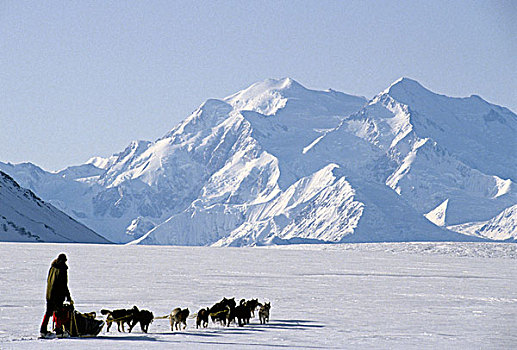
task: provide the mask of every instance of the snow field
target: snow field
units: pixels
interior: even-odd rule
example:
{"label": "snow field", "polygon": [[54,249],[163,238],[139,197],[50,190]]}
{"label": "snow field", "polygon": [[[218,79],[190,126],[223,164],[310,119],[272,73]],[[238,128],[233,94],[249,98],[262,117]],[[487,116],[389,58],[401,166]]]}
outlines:
{"label": "snow field", "polygon": [[[463,243],[417,243],[314,245],[252,248],[85,245],[0,243],[0,253],[4,260],[0,270],[0,349],[69,349],[92,348],[127,349],[183,348],[258,349],[262,348],[311,349],[395,349],[438,349],[443,348],[466,349],[478,348],[503,349],[515,348],[517,344],[514,326],[517,315],[517,246],[513,244]],[[189,308],[192,314],[203,307],[212,305],[223,297],[254,298],[272,303],[270,324],[260,325],[257,318],[244,328],[233,326],[226,328],[210,323],[209,328],[195,330],[195,319],[189,319],[186,331],[171,332],[167,320],[155,320],[145,335],[137,325],[131,334],[103,330],[97,338],[38,340],[37,336],[44,309],[46,275],[51,261],[61,252],[68,253],[69,285],[77,309],[82,312],[137,306],[152,311],[156,317],[166,315],[175,307]]]}

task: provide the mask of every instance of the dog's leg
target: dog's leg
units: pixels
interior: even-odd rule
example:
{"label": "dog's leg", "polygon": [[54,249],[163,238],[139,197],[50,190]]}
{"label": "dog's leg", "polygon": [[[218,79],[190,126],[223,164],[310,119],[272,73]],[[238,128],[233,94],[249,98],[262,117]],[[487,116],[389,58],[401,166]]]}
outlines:
{"label": "dog's leg", "polygon": [[131,332],[134,327],[138,322],[139,321],[133,320],[133,322],[131,322],[131,319],[129,323],[128,321],[128,328],[129,326],[128,333],[132,333]]}

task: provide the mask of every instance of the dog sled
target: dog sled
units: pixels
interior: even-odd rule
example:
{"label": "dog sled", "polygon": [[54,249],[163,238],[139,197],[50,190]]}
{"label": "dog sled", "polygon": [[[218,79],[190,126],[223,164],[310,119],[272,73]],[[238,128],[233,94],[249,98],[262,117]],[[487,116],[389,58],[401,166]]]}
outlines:
{"label": "dog sled", "polygon": [[101,320],[96,320],[96,312],[84,313],[79,312],[74,308],[73,304],[64,304],[62,308],[53,314],[53,318],[55,334],[51,334],[49,338],[87,337],[94,337],[98,335],[104,326],[105,322]]}

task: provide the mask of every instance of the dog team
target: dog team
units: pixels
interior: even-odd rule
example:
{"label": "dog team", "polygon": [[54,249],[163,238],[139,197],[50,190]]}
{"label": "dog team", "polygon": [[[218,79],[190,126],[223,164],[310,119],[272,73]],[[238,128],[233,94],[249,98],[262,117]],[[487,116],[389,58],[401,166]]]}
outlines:
{"label": "dog team", "polygon": [[[241,327],[250,323],[250,319],[255,317],[255,312],[258,308],[258,315],[260,324],[265,324],[269,322],[269,318],[271,305],[270,302],[261,303],[256,299],[246,300],[242,299],[237,306],[235,298],[228,299],[224,297],[221,301],[210,307],[200,309],[192,318],[196,318],[196,328],[204,328],[208,327],[210,317],[213,324],[218,323],[224,326],[230,326],[231,323],[237,324]],[[105,309],[101,310],[101,314],[106,315],[107,332],[108,333],[113,322],[117,323],[117,330],[120,332],[125,332],[124,324],[127,324],[129,333],[139,322],[142,332],[147,333],[149,326],[155,318],[152,312],[145,310],[140,310],[135,306],[130,309],[117,309],[112,311]],[[174,308],[170,315],[159,318],[168,318],[170,321],[171,331],[183,329],[187,328],[187,319],[190,314],[189,309]]]}

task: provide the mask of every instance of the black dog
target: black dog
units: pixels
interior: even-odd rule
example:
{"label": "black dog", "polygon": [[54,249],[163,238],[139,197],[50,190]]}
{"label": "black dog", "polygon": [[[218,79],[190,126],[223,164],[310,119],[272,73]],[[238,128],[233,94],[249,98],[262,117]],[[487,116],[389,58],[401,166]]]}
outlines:
{"label": "black dog", "polygon": [[200,327],[205,328],[208,326],[208,321],[210,313],[210,308],[207,307],[206,309],[202,309],[198,311],[196,319],[196,329]]}
{"label": "black dog", "polygon": [[235,309],[235,315],[238,320],[239,327],[250,323],[250,319],[254,316],[254,311],[259,305],[262,306],[258,301],[258,299],[254,299],[248,300],[242,299],[239,304]]}
{"label": "black dog", "polygon": [[244,299],[242,299],[240,303],[235,309],[235,317],[236,317],[238,321],[238,325],[241,327],[246,324],[248,324],[251,317],[251,311],[249,307]]}
{"label": "black dog", "polygon": [[115,322],[117,323],[119,332],[125,332],[124,327],[124,323],[127,323],[131,330],[132,328],[131,324],[134,323],[134,319],[135,315],[139,313],[139,309],[135,306],[131,309],[117,309],[112,311],[104,309],[101,310],[101,314],[107,315],[106,321],[107,327],[107,332],[109,332],[112,323]]}
{"label": "black dog", "polygon": [[259,299],[252,299],[247,301],[246,302],[246,303],[251,311],[252,317],[255,317],[255,311],[257,307],[262,306],[261,302],[260,304],[258,300]]}
{"label": "black dog", "polygon": [[133,318],[133,322],[130,326],[128,332],[130,333],[133,328],[134,327],[135,327],[137,323],[140,323],[141,330],[145,333],[147,333],[149,325],[153,322],[154,317],[153,313],[147,310],[139,310],[137,313],[136,311]]}
{"label": "black dog", "polygon": [[[230,326],[230,322],[235,321],[235,309],[236,305],[235,298],[228,299],[224,297],[221,301],[215,304],[210,308],[209,312],[213,322],[215,323],[216,320],[218,320],[224,325]],[[222,315],[226,315],[226,319],[221,318]]]}

